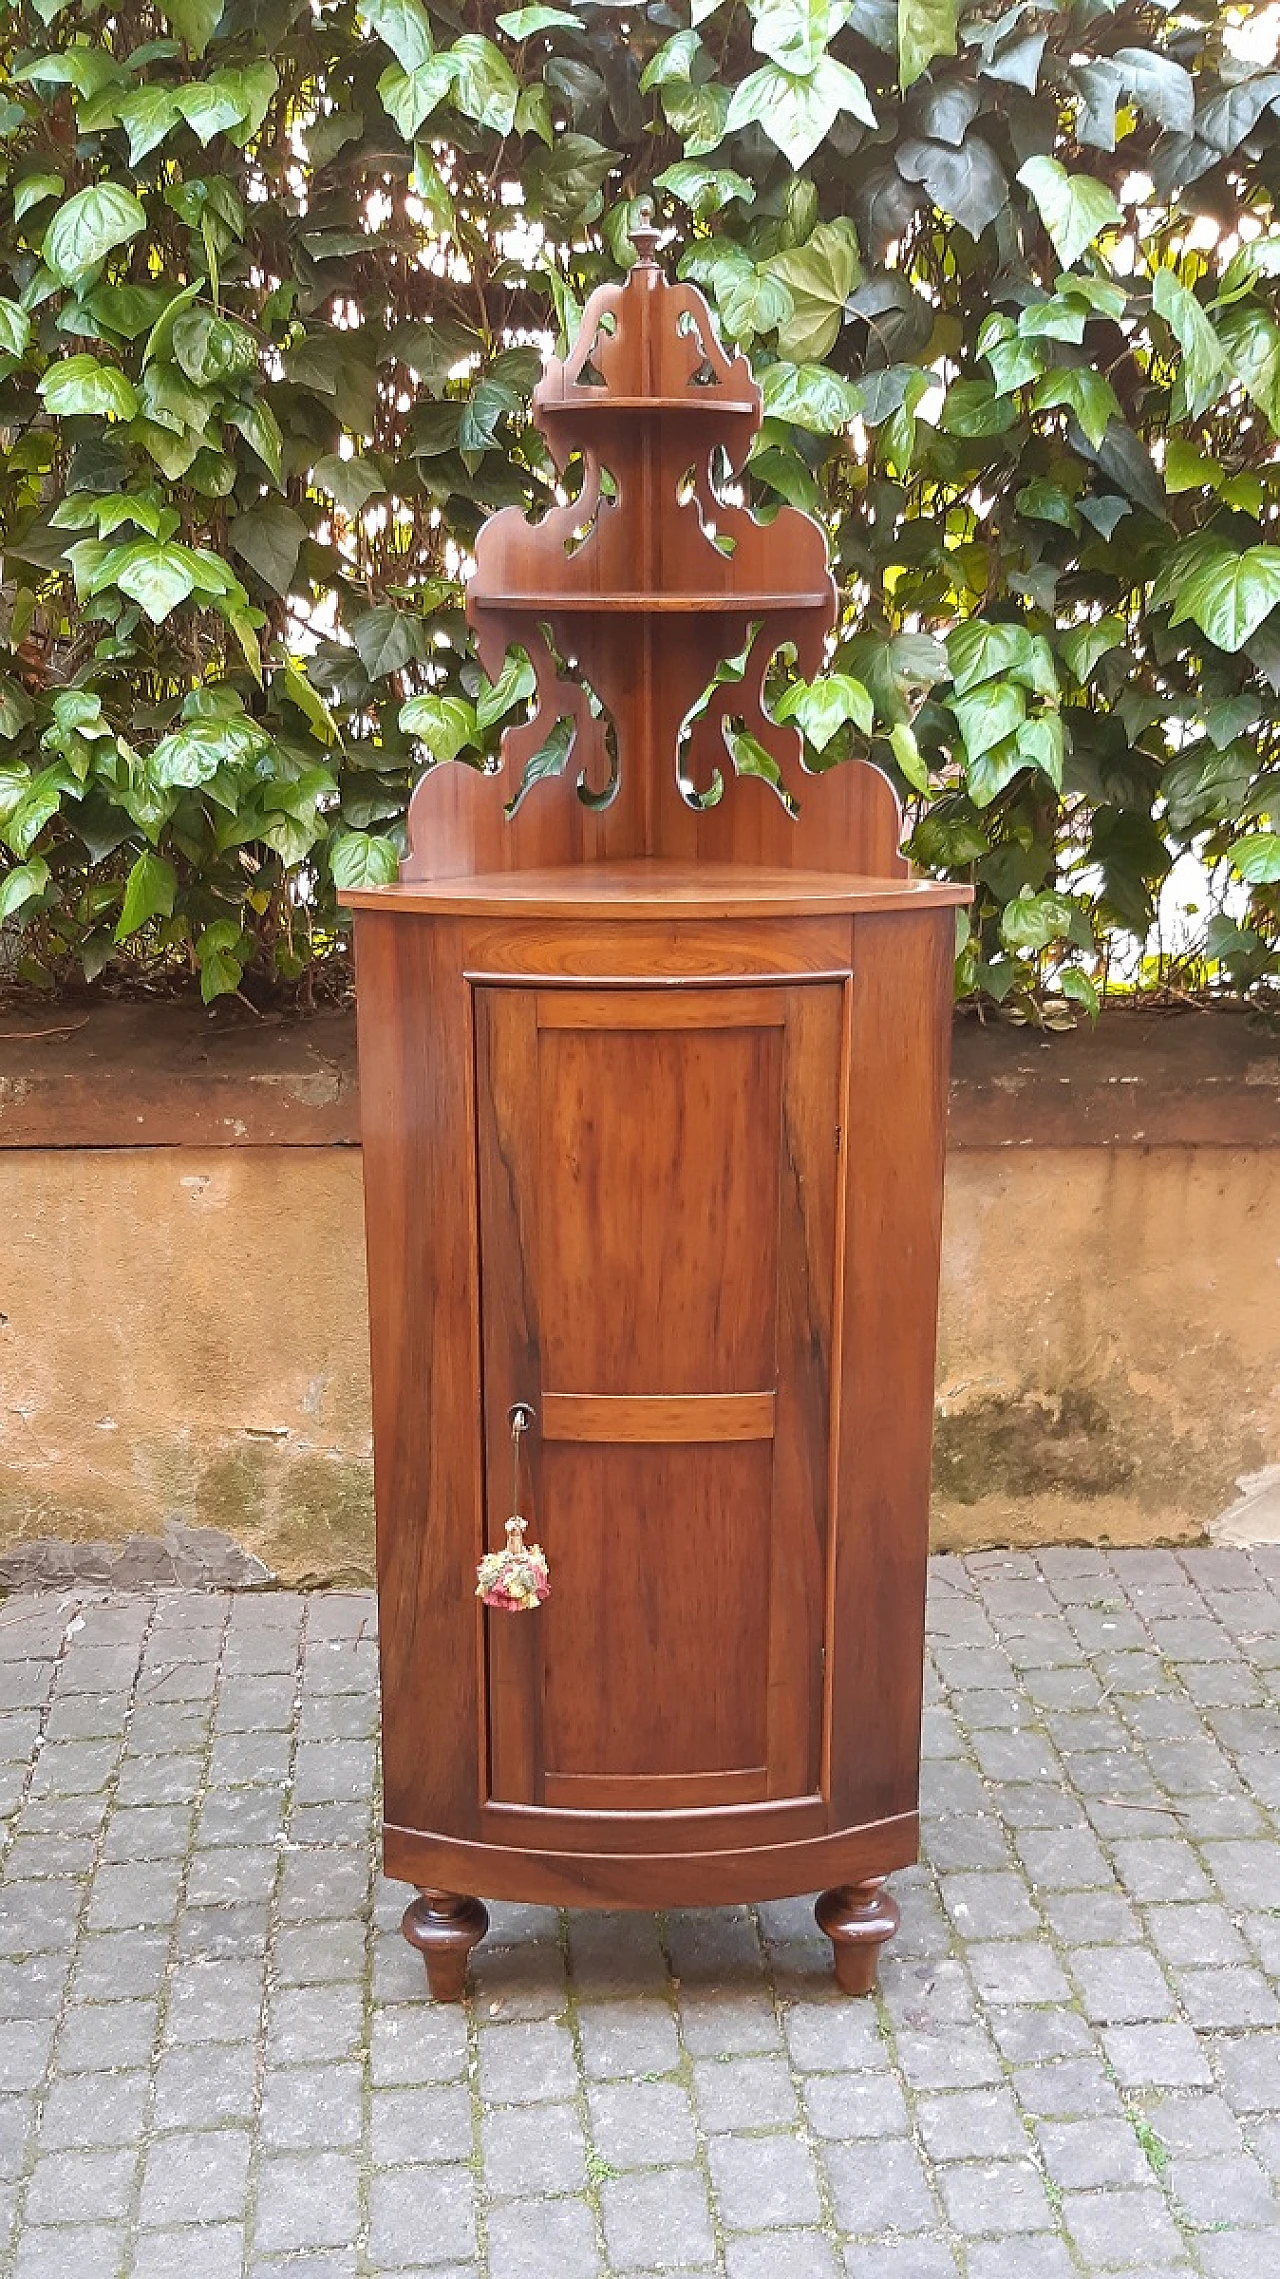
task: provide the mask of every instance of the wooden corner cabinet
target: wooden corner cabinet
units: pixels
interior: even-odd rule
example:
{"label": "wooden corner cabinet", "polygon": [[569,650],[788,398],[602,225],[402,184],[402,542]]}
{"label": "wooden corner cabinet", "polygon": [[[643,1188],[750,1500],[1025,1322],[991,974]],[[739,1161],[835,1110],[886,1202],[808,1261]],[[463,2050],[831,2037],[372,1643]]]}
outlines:
{"label": "wooden corner cabinet", "polygon": [[[764,676],[784,645],[808,678],[821,672],[837,609],[822,529],[792,507],[758,523],[734,489],[762,415],[748,365],[724,353],[701,295],[663,278],[648,234],[627,284],[594,294],[570,357],[548,364],[534,417],[563,478],[564,500],[535,525],[508,507],[480,531],[467,605],[482,662],[495,680],[512,645],[534,666],[537,708],[506,735],[498,773],[454,761],[429,768],[415,791],[401,881],[345,897],[354,908],[372,1349],[387,1873],[419,1887],[404,1920],[438,1997],[456,1999],[486,1919],[481,1897],[608,1908],[731,1904],[816,1890],[842,1987],[867,1992],[897,1912],[880,1883],[915,1857],[933,1367],[954,917],[966,890],[908,876],[892,786],[862,761],[807,775],[797,733],[770,712]],[[511,1612],[477,1598],[477,1563],[507,1539],[515,1411],[522,1512],[550,1567],[546,1602]],[[745,732],[776,764],[777,783],[729,764]],[[570,762],[549,775],[540,754],[567,719]]]}

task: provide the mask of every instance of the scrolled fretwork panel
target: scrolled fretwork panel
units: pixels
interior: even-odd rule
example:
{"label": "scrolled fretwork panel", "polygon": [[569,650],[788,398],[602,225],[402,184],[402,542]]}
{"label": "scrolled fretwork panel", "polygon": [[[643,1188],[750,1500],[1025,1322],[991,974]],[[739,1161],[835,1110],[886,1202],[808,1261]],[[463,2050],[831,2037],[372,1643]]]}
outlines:
{"label": "scrolled fretwork panel", "polygon": [[[562,476],[582,457],[581,490],[531,524],[516,506],[496,513],[480,531],[466,605],[482,665],[495,680],[511,646],[528,654],[537,686],[531,717],[505,731],[499,770],[488,775],[457,761],[427,771],[411,801],[406,880],[645,855],[900,875],[900,814],[891,785],[865,762],[844,763],[825,780],[805,773],[799,732],[772,719],[764,702],[764,676],[780,647],[790,646],[806,679],[821,671],[838,606],[821,525],[789,505],[764,526],[732,492],[761,421],[761,394],[745,357],[726,354],[703,296],[690,285],[668,283],[653,258],[654,232],[637,233],[642,256],[625,283],[596,290],[568,357],[551,360],[534,396],[534,419]],[[739,721],[774,760],[783,794],[759,777],[736,775],[723,730]],[[573,735],[563,773],[524,785],[529,764],[566,719]],[[742,676],[713,685],[719,668],[744,658]]]}

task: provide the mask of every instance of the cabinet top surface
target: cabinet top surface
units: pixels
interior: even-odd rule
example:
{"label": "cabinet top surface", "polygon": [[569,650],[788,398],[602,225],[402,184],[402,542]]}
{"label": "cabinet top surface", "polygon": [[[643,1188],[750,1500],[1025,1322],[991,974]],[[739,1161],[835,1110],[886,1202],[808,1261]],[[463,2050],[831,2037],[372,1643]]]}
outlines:
{"label": "cabinet top surface", "polygon": [[855,913],[965,904],[973,898],[967,885],[942,881],[764,867],[748,864],[682,863],[650,858],[413,881],[342,893],[339,899],[350,908],[424,915],[503,915],[624,918],[744,916],[785,917],[836,911]]}

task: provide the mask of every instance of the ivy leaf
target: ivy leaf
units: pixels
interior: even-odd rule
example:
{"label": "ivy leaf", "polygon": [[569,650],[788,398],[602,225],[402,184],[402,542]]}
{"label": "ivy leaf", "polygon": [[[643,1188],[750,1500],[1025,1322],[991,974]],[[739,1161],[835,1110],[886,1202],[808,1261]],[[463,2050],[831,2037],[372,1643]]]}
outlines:
{"label": "ivy leaf", "polygon": [[118,570],[115,581],[120,590],[139,603],[153,624],[161,623],[193,592],[196,582],[189,550],[184,547],[150,541],[140,541],[127,550],[127,558]]}
{"label": "ivy leaf", "polygon": [[1025,717],[1025,698],[1020,686],[1006,681],[990,681],[980,685],[970,694],[952,697],[951,708],[959,724],[969,761],[978,759],[1017,732]]}
{"label": "ivy leaf", "polygon": [[135,861],[127,879],[123,903],[115,931],[118,942],[127,938],[156,916],[172,916],[179,882],[173,864],[148,848]]}
{"label": "ivy leaf", "polygon": [[468,33],[455,42],[448,55],[454,69],[454,103],[466,116],[504,136],[510,133],[514,123],[520,88],[509,63],[492,41],[481,35]]}
{"label": "ivy leaf", "polygon": [[147,227],[145,208],[132,193],[115,182],[103,181],[80,191],[59,208],[45,232],[42,249],[43,261],[59,283],[72,287],[91,275],[114,248],[127,242]]}
{"label": "ivy leaf", "polygon": [[41,897],[50,883],[49,864],[41,857],[31,857],[27,862],[10,868],[0,880],[0,924],[6,923],[30,902]]}
{"label": "ivy leaf", "polygon": [[83,354],[67,358],[51,367],[39,385],[38,391],[50,412],[63,416],[93,415],[128,421],[136,415],[138,407],[137,395],[128,377],[117,368],[103,365],[91,355]]}
{"label": "ivy leaf", "polygon": [[685,159],[677,162],[655,178],[655,187],[665,190],[683,204],[700,220],[709,220],[735,200],[747,205],[755,203],[756,189],[747,177],[731,169],[715,169],[696,160]]}
{"label": "ivy leaf", "polygon": [[1074,914],[1073,904],[1064,896],[1052,891],[1016,896],[1006,905],[1001,917],[1000,934],[1007,947],[1038,952],[1069,935]]}
{"label": "ivy leaf", "polygon": [[1064,269],[1070,270],[1080,255],[1102,231],[1123,222],[1122,210],[1108,188],[1090,176],[1071,175],[1054,159],[1037,155],[1025,161],[1016,178],[1029,190]]}
{"label": "ivy leaf", "polygon": [[226,414],[227,421],[240,432],[277,482],[281,481],[283,440],[277,420],[269,405],[260,399],[251,403],[231,407]]}
{"label": "ivy leaf", "polygon": [[858,415],[861,408],[859,385],[845,380],[822,364],[795,365],[782,360],[766,367],[760,378],[766,415],[818,433],[836,433]]}
{"label": "ivy leaf", "polygon": [[1022,769],[1024,761],[1019,751],[1016,736],[1010,736],[977,756],[970,755],[966,760],[965,783],[974,808],[987,809]]}
{"label": "ivy leaf", "polygon": [[1193,568],[1177,588],[1177,601],[1170,622],[1175,625],[1191,618],[1215,645],[1232,655],[1240,650],[1280,601],[1280,547],[1262,545],[1234,554],[1219,548]]}
{"label": "ivy leaf", "polygon": [[1227,310],[1218,323],[1219,339],[1245,389],[1265,415],[1274,432],[1280,433],[1280,327],[1267,311],[1252,303],[1241,303]]}
{"label": "ivy leaf", "polygon": [[399,874],[399,859],[393,842],[388,838],[364,832],[347,830],[335,836],[329,848],[329,867],[336,886],[340,889],[361,889],[395,883]]}
{"label": "ivy leaf", "polygon": [[937,57],[957,53],[957,26],[958,0],[899,0],[897,13],[898,23],[899,83],[904,92],[913,85]]}
{"label": "ivy leaf", "polygon": [[1024,722],[1017,732],[1017,746],[1020,757],[1046,775],[1058,791],[1062,790],[1064,765],[1064,735],[1060,714],[1051,711]]}
{"label": "ivy leaf", "polygon": [[378,36],[390,50],[405,73],[411,73],[432,59],[434,47],[429,18],[419,0],[359,0],[357,12],[360,21]]}
{"label": "ivy leaf", "polygon": [[829,42],[845,21],[848,11],[838,0],[752,0],[753,46],[789,72],[799,76],[811,76],[819,68]]}
{"label": "ivy leaf", "polygon": [[44,202],[51,197],[60,197],[65,186],[63,177],[60,173],[46,172],[24,176],[13,190],[13,213],[15,223],[19,222],[31,208]]}
{"label": "ivy leaf", "polygon": [[1231,851],[1232,865],[1243,879],[1252,885],[1280,883],[1280,834],[1273,832],[1261,832],[1239,839]]}
{"label": "ivy leaf", "polygon": [[404,669],[408,664],[425,657],[426,643],[421,619],[389,604],[381,604],[368,611],[352,627],[352,638],[369,680],[374,681]]}
{"label": "ivy leaf", "polygon": [[358,456],[346,458],[333,454],[318,458],[312,470],[312,482],[332,498],[348,519],[354,518],[374,497],[385,494],[386,486],[382,476],[371,462]]}
{"label": "ivy leaf", "polygon": [[899,769],[913,789],[926,796],[929,790],[929,772],[927,763],[920,751],[914,730],[908,723],[899,722],[892,725],[889,731],[889,742]]}
{"label": "ivy leaf", "polygon": [[778,722],[794,720],[817,751],[823,752],[846,722],[851,721],[864,733],[869,734],[873,724],[873,702],[865,686],[853,676],[835,671],[809,684],[794,683],[772,709]]}
{"label": "ivy leaf", "polygon": [[475,710],[476,726],[480,736],[520,706],[526,707],[536,688],[536,681],[531,665],[525,657],[513,653],[508,655],[498,680],[484,688],[477,700]]}
{"label": "ivy leaf", "polygon": [[450,761],[464,748],[477,743],[480,733],[475,707],[466,700],[453,696],[428,693],[411,698],[400,708],[398,726],[427,746],[433,761]]}
{"label": "ivy leaf", "polygon": [[268,500],[261,505],[235,517],[228,527],[228,543],[232,551],[249,564],[276,595],[285,596],[291,589],[302,545],[307,535],[306,525],[296,513],[281,500]]}
{"label": "ivy leaf", "polygon": [[796,361],[821,360],[836,340],[844,320],[846,302],[863,271],[854,225],[844,218],[818,224],[805,244],[772,258],[767,265],[770,275],[782,281],[792,302],[790,312],[778,325],[778,346],[783,355]]}
{"label": "ivy leaf", "polygon": [[538,3],[498,14],[495,20],[499,28],[513,41],[519,43],[544,30],[560,27],[582,31],[583,27],[581,20],[562,8]]}
{"label": "ivy leaf", "polygon": [[60,763],[41,768],[26,787],[4,826],[3,837],[17,857],[24,861],[45,826],[59,810],[63,791],[69,782]]}
{"label": "ivy leaf", "polygon": [[30,317],[20,304],[6,298],[0,298],[0,352],[15,358],[22,358],[30,337],[31,323]]}
{"label": "ivy leaf", "polygon": [[1211,323],[1194,294],[1167,268],[1158,268],[1153,283],[1154,309],[1168,322],[1183,353],[1178,385],[1180,399],[1174,415],[1195,419],[1217,399],[1227,367],[1227,355]]}
{"label": "ivy leaf", "polygon": [[1071,967],[1061,971],[1057,978],[1060,991],[1065,997],[1084,1006],[1091,1019],[1096,1021],[1100,1010],[1100,1002],[1098,990],[1092,979],[1079,968]]}
{"label": "ivy leaf", "polygon": [[989,142],[972,131],[958,149],[911,136],[901,141],[894,156],[897,167],[906,180],[922,183],[934,205],[942,212],[950,215],[976,240],[1007,206],[1009,193],[1007,177]]}
{"label": "ivy leaf", "polygon": [[859,75],[826,54],[810,76],[799,77],[775,63],[767,64],[740,83],[731,96],[725,123],[727,133],[758,123],[798,172],[819,147],[842,111],[851,112],[862,124],[875,130],[878,123]]}
{"label": "ivy leaf", "polygon": [[185,45],[193,58],[202,57],[222,15],[224,0],[163,0],[161,12]]}
{"label": "ivy leaf", "polygon": [[117,116],[129,135],[129,163],[134,167],[163,141],[182,116],[173,90],[160,86],[147,86],[130,94],[117,104]]}
{"label": "ivy leaf", "polygon": [[197,387],[240,378],[258,368],[258,349],[254,336],[246,326],[206,310],[193,308],[180,315],[172,325],[172,351],[183,372]]}
{"label": "ivy leaf", "polygon": [[1095,448],[1100,446],[1112,420],[1122,417],[1119,403],[1111,384],[1103,374],[1087,366],[1052,369],[1038,382],[1032,393],[1031,406],[1035,412],[1063,406],[1073,411],[1084,433]]}

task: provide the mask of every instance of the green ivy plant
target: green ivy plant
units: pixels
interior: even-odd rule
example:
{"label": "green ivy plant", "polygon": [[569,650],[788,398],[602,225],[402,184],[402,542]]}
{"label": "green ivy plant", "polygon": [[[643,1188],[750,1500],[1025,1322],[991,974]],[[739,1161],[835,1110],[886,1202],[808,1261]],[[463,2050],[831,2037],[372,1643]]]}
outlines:
{"label": "green ivy plant", "polygon": [[[491,686],[471,654],[461,606],[468,555],[481,519],[509,501],[539,512],[556,479],[527,411],[543,343],[571,333],[589,290],[628,267],[640,200],[655,198],[671,267],[709,293],[725,335],[753,357],[767,412],[747,473],[757,512],[794,502],[826,521],[843,604],[831,668],[812,686],[778,675],[774,709],[799,723],[815,770],[868,753],[904,795],[913,860],[977,886],[958,952],[958,989],[1052,1021],[1140,962],[1163,879],[1188,850],[1205,875],[1203,924],[1175,979],[1259,994],[1280,978],[1280,455],[1279,74],[1264,48],[1265,11],[990,0],[579,0],[494,11],[460,0],[184,0],[109,8],[94,0],[15,0],[0,20],[0,940],[7,969],[32,988],[192,973],[206,996],[304,993],[344,942],[334,889],[395,876],[411,782],[432,759],[483,760],[527,707],[532,677],[518,654]],[[563,764],[562,737],[534,765]]]}

